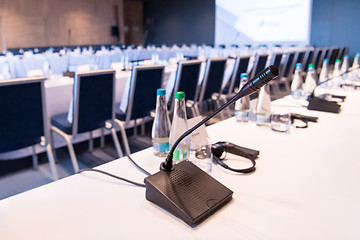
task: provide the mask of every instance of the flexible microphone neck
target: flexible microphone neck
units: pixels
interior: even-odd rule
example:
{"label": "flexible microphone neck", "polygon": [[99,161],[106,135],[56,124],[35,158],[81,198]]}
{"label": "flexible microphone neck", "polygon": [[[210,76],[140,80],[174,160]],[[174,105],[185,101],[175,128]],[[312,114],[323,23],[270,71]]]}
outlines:
{"label": "flexible microphone neck", "polygon": [[327,78],[327,79],[321,82],[319,82],[310,95],[310,97],[314,97],[316,88],[332,80],[347,74],[351,72],[360,68],[360,67],[356,67],[356,68],[349,70],[349,69],[345,71],[345,72],[335,76],[330,77],[332,78]]}
{"label": "flexible microphone neck", "polygon": [[173,145],[171,149],[164,162],[160,164],[160,169],[166,171],[173,171],[173,154],[177,146],[183,139],[189,135],[198,128],[216,115],[224,109],[239,99],[243,97],[251,94],[257,91],[271,80],[275,79],[279,73],[277,66],[271,65],[258,74],[251,80],[247,84],[243,86],[239,92],[231,99],[208,116],[198,123],[195,126],[188,130],[179,137]]}

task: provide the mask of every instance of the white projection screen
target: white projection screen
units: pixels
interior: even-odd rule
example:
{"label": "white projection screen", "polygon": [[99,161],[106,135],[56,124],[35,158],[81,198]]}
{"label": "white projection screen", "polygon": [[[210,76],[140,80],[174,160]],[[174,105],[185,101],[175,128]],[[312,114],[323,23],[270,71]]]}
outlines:
{"label": "white projection screen", "polygon": [[312,0],[222,0],[216,0],[215,43],[217,45],[223,44],[227,45],[232,44],[291,44],[305,45],[309,44]]}

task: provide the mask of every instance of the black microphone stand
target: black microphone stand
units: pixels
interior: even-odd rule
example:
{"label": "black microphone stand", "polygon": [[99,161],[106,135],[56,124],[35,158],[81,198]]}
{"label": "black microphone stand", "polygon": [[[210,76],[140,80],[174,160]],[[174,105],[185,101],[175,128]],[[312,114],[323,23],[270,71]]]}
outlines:
{"label": "black microphone stand", "polygon": [[349,70],[336,76],[329,78],[324,81],[320,82],[314,89],[307,99],[309,103],[307,107],[308,110],[325,111],[323,112],[339,113],[340,111],[341,105],[340,105],[335,101],[329,101],[325,99],[318,97],[315,96],[315,92],[316,88],[336,78],[340,77],[353,71],[359,69],[359,67],[357,67],[357,68]]}
{"label": "black microphone stand", "polygon": [[145,178],[144,182],[146,186],[146,199],[156,204],[170,212],[181,219],[189,225],[194,227],[232,199],[233,192],[189,161],[182,161],[173,167],[173,153],[179,143],[187,136],[199,127],[238,99],[259,90],[260,88],[278,75],[278,69],[272,65],[265,69],[251,80],[240,90],[238,94],[214,112],[179,137],[172,147],[165,161],[161,164],[159,172]]}

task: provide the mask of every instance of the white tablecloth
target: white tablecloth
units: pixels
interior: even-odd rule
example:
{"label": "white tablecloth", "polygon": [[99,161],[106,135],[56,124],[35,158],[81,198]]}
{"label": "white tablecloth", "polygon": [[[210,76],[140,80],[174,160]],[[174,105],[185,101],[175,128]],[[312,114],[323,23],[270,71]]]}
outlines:
{"label": "white tablecloth", "polygon": [[[360,117],[360,93],[351,92],[343,105],[341,114],[333,114],[306,110],[294,101],[278,100],[273,105],[291,107],[291,111],[319,117],[318,123],[310,123],[307,129],[292,128],[288,133],[275,132],[265,127],[259,127],[252,123],[240,123],[231,118],[207,128],[211,141],[229,141],[242,146],[260,150],[260,156],[257,160],[257,169],[254,173],[246,175],[232,173],[216,165],[211,175],[234,192],[232,201],[195,228],[191,228],[180,220],[159,207],[145,200],[145,189],[128,184],[106,176],[91,172],[75,175],[7,199],[0,201],[0,239],[155,239],[316,239],[359,239],[360,193],[358,185],[360,178],[360,150],[358,142]],[[145,176],[127,158],[120,158],[98,168],[141,183]],[[150,148],[132,155],[137,163],[152,173],[157,172],[162,158],[154,157]],[[242,162],[239,158],[231,158],[226,163],[234,167]]]}

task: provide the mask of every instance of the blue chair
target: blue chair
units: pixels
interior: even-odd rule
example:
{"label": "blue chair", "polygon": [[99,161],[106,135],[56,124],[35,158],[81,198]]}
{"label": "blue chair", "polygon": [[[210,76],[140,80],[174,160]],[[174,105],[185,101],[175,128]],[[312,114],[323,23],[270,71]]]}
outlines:
{"label": "blue chair", "polygon": [[[137,120],[141,119],[142,133],[143,135],[145,131],[145,118],[151,116],[151,112],[156,109],[156,90],[162,86],[164,71],[165,66],[161,65],[150,65],[148,66],[137,66],[133,67],[130,82],[129,88],[123,91],[128,91],[128,95],[127,102],[125,109],[121,109],[121,103],[116,105],[116,121],[121,127],[123,129],[130,126],[130,122],[133,121],[134,125],[135,136],[137,133]],[[128,146],[126,146],[126,153],[130,155],[130,150]],[[125,134],[124,138],[127,136]]]}
{"label": "blue chair", "polygon": [[[122,158],[123,154],[114,128],[115,118],[115,70],[98,70],[100,71],[95,71],[80,73],[76,75],[74,83],[72,104],[73,118],[70,122],[68,118],[68,113],[59,114],[52,117],[51,120],[51,133],[56,132],[66,140],[69,153],[75,172],[79,172],[79,168],[72,141],[78,134],[89,132],[90,140],[92,139],[92,130],[101,129],[105,128],[110,130],[118,156]],[[90,141],[90,145],[89,149],[92,150],[92,141]]]}
{"label": "blue chair", "polygon": [[168,104],[170,107],[170,112],[173,112],[174,106],[174,100],[173,96],[175,92],[181,91],[185,92],[185,97],[188,104],[191,108],[193,115],[199,115],[199,111],[196,107],[195,103],[195,99],[198,86],[199,78],[201,67],[201,61],[197,60],[191,60],[187,61],[179,62],[177,70],[174,87]]}
{"label": "blue chair", "polygon": [[37,156],[35,150],[35,145],[39,144],[46,148],[47,155],[54,180],[58,180],[58,176],[54,159],[51,149],[50,138],[45,104],[44,87],[44,78],[27,78],[23,79],[13,79],[6,81],[0,81],[0,153],[9,152],[31,146],[32,150],[34,168],[37,168],[38,164]]}
{"label": "blue chair", "polygon": [[219,99],[221,95],[222,85],[227,59],[225,58],[215,58],[209,59],[207,61],[204,78],[201,85],[201,89],[198,100],[198,105],[200,105],[200,111],[202,115],[204,110],[203,105],[204,101],[210,102],[214,100],[219,108],[220,102],[219,104]]}

